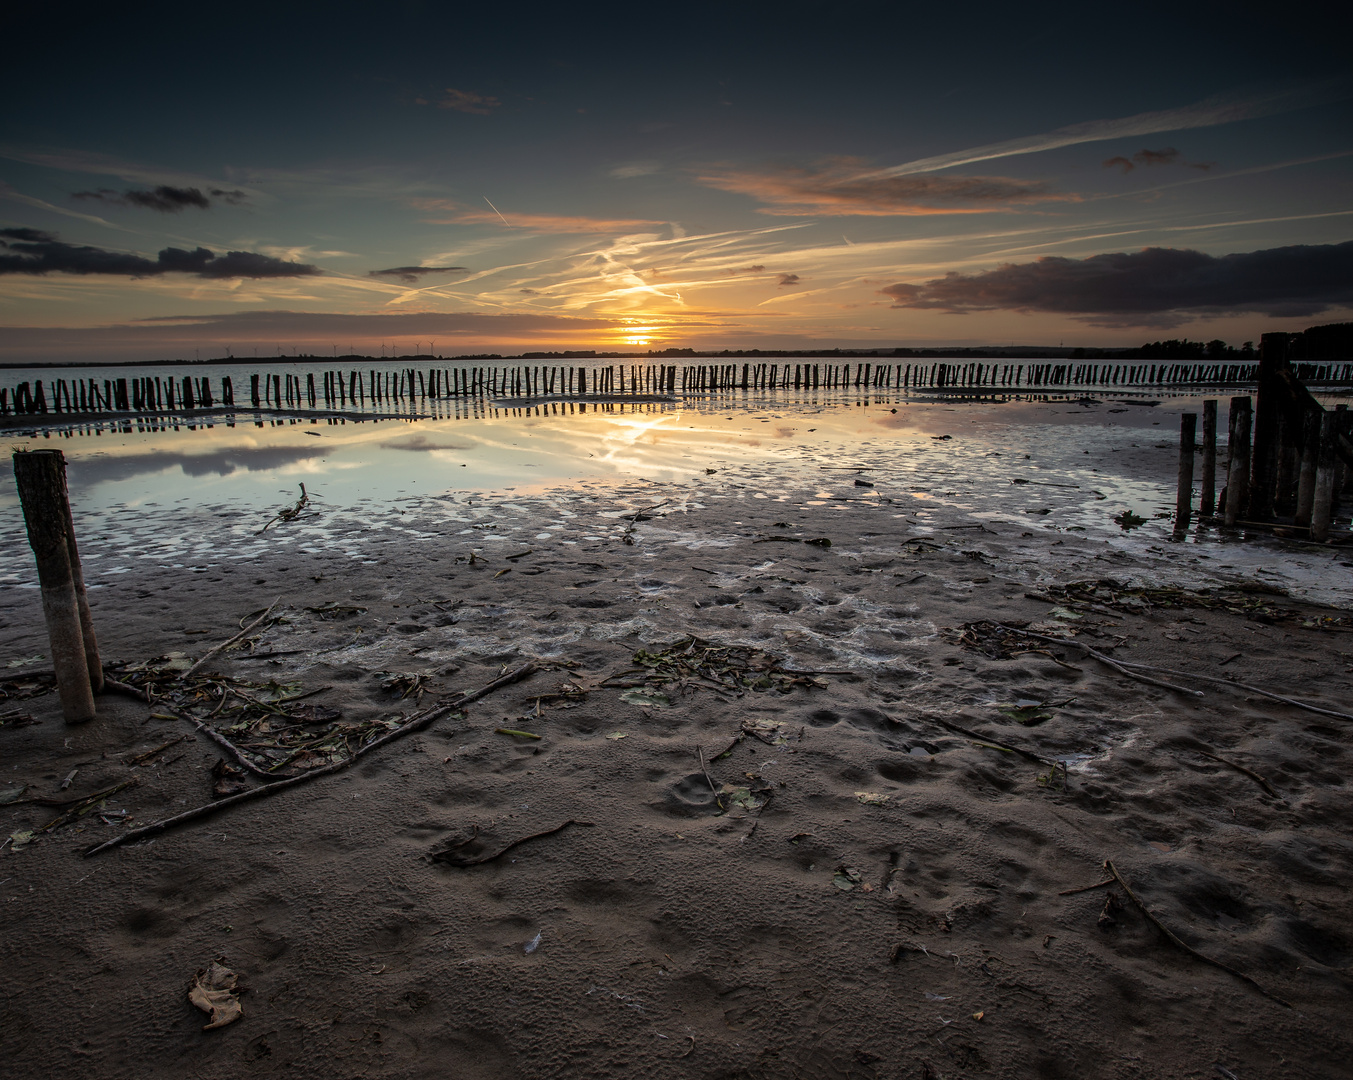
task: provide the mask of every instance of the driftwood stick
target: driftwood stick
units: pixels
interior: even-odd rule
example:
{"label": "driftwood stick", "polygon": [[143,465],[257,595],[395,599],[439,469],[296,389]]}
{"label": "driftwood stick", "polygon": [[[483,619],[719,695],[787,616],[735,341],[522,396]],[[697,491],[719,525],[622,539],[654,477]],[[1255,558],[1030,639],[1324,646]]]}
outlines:
{"label": "driftwood stick", "polygon": [[1042,765],[1053,766],[1056,762],[1020,748],[1001,743],[992,738],[962,727],[938,717],[933,717],[934,721],[949,730],[980,742],[1017,755]]}
{"label": "driftwood stick", "polygon": [[1122,665],[1187,678],[1199,679],[1221,686],[1245,691],[1285,703],[1310,712],[1345,720],[1353,720],[1353,714],[1346,713],[1317,706],[1254,686],[1196,672],[1181,672],[1170,669],[1156,668],[1128,661],[1119,661]]}
{"label": "driftwood stick", "polygon": [[252,622],[238,633],[210,650],[184,673],[181,680],[186,680],[194,674],[206,663],[231,645],[244,638],[254,629],[269,617],[281,599],[280,595],[265,611],[260,617]]}
{"label": "driftwood stick", "polygon": [[702,747],[697,745],[697,750],[702,770],[712,793],[715,797],[716,805],[720,811],[724,810],[719,793],[707,769],[703,755]]}
{"label": "driftwood stick", "polygon": [[137,687],[105,677],[102,686],[102,690],[130,697],[148,703],[152,702],[149,693]]}
{"label": "driftwood stick", "polygon": [[204,735],[227,752],[248,772],[272,784],[288,778],[287,774],[270,773],[251,761],[245,753],[219,732],[200,720],[182,713],[176,713],[182,718],[191,721],[198,732]]}
{"label": "driftwood stick", "polygon": [[1266,779],[1259,774],[1237,763],[1213,754],[1203,750],[1196,750],[1200,755],[1225,765],[1251,778],[1266,792],[1272,797],[1282,800],[1281,796],[1275,791]]}
{"label": "driftwood stick", "polygon": [[310,770],[266,786],[255,788],[206,804],[172,817],[122,833],[110,840],[86,850],[83,855],[89,857],[111,848],[158,833],[234,805],[270,795],[278,791],[348,768],[363,756],[388,743],[427,726],[458,708],[481,698],[501,687],[528,677],[538,669],[534,663],[528,664],[468,694],[415,715],[406,723],[363,747],[342,761]]}
{"label": "driftwood stick", "polygon": [[434,862],[438,862],[460,868],[484,864],[495,860],[521,844],[556,833],[571,825],[582,826],[594,826],[594,822],[570,819],[554,827],[519,838],[488,854],[470,857],[456,856],[452,854],[455,848],[439,853],[434,853],[431,857]]}
{"label": "driftwood stick", "polygon": [[1199,952],[1187,944],[1170,930],[1151,912],[1134,892],[1110,860],[1105,860],[1103,866],[1118,883],[1144,916],[1168,941],[1187,954],[1200,961],[1220,969],[1250,985],[1264,996],[1288,1008],[1292,1007],[1288,1002],[1270,992],[1253,979],[1224,963]]}
{"label": "driftwood stick", "polygon": [[1058,896],[1070,896],[1104,887],[1115,883],[1116,879],[1112,876],[1104,880],[1096,883],[1058,892]]}
{"label": "driftwood stick", "polygon": [[1037,634],[1027,630],[994,624],[1000,629],[1053,644],[1077,647],[1098,661],[1126,676],[1137,681],[1190,696],[1203,697],[1203,693],[1158,680],[1127,668],[1124,663],[1113,659],[1083,643],[1072,639],[1059,638]]}

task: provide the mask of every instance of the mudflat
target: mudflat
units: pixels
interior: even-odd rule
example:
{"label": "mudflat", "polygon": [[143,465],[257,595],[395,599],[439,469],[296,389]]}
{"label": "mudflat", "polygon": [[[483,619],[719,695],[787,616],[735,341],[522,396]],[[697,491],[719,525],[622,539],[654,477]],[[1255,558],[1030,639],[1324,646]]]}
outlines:
{"label": "mudflat", "polygon": [[[303,516],[248,559],[176,574],[136,560],[91,597],[105,655],[123,681],[157,690],[157,703],[105,695],[95,722],[66,727],[34,664],[3,671],[4,850],[0,862],[4,996],[0,1051],[10,1076],[649,1077],[1326,1077],[1351,1074],[1349,712],[1350,614],[1283,594],[1249,572],[1175,567],[1175,551],[1137,554],[1026,518],[934,506],[923,528],[877,469],[839,472],[756,497],[736,467],[681,483],[600,482],[552,492],[459,499],[407,499],[397,525],[308,537]],[[197,715],[235,741],[260,771],[295,773],[340,761],[381,732],[531,662],[535,671],[332,773],[89,857],[95,844],[264,782],[184,718]],[[36,590],[0,591],[7,655],[26,660],[46,649]],[[241,1018],[211,1031],[188,991],[214,960],[237,975]],[[177,675],[281,596],[275,616],[184,684]],[[1089,653],[1181,673],[1132,678]],[[1310,703],[1324,714],[1198,676],[1232,680]],[[1336,554],[1320,553],[1330,575],[1347,575]]]}

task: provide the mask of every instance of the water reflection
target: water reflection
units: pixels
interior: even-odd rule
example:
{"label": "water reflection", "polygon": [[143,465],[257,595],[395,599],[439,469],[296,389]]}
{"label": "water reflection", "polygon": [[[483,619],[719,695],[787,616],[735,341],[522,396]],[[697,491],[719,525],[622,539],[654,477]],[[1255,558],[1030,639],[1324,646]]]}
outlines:
{"label": "water reflection", "polygon": [[[470,527],[463,508],[539,504],[526,515],[533,530],[552,529],[594,500],[643,500],[647,484],[700,493],[701,498],[791,500],[822,513],[864,504],[908,523],[912,536],[952,537],[983,522],[1044,545],[1071,533],[1138,555],[1155,550],[1222,550],[1222,538],[1213,530],[1191,532],[1188,545],[1168,546],[1179,412],[1196,408],[1196,399],[1068,398],[904,405],[864,398],[832,404],[770,400],[622,404],[546,403],[459,419],[283,422],[160,431],[45,432],[16,440],[22,446],[59,446],[67,453],[74,508],[83,528],[106,536],[108,558],[204,559],[241,558],[304,535],[307,543],[365,560],[372,544],[410,529],[410,512],[436,507],[437,535]],[[0,483],[0,580],[27,581],[32,577],[12,480]],[[312,521],[282,537],[253,535],[276,509],[292,501],[302,480],[321,508]],[[1230,544],[1224,555],[1234,565],[1272,559],[1272,548]],[[1118,521],[1126,511],[1145,523],[1125,534]],[[1325,582],[1332,596],[1349,583]]]}

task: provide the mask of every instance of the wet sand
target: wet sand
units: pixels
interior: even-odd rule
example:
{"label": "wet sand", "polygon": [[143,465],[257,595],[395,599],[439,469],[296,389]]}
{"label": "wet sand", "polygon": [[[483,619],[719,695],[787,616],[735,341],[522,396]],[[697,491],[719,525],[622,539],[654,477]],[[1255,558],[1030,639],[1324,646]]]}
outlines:
{"label": "wet sand", "polygon": [[[195,657],[281,593],[285,618],[256,645],[274,660],[222,654],[221,673],[329,689],[309,700],[359,720],[414,712],[375,673],[418,672],[429,678],[422,704],[482,685],[530,658],[544,669],[340,773],[87,860],[82,850],[131,827],[210,800],[216,746],[132,699],[102,697],[97,722],[67,729],[52,695],[0,702],[40,722],[0,731],[6,787],[56,799],[139,780],[81,820],[0,856],[6,983],[0,1050],[15,1076],[606,1076],[811,1077],[1158,1076],[1323,1077],[1348,1074],[1350,971],[1347,722],[1199,682],[1199,698],[1129,680],[1066,645],[999,659],[960,641],[964,626],[990,620],[1083,641],[1120,659],[1226,676],[1348,712],[1353,652],[1345,609],[1312,605],[1349,588],[1346,554],[1119,540],[1085,491],[1028,485],[985,488],[953,464],[1057,435],[975,435],[970,415],[936,413],[903,455],[887,444],[860,449],[866,460],[792,453],[792,461],[717,460],[660,483],[618,478],[507,493],[417,495],[384,507],[329,508],[256,537],[261,511],[200,509],[169,522],[109,510],[86,548],[101,571],[91,597],[106,659],[142,660],[180,650]],[[618,687],[533,704],[568,681],[589,688],[686,636],[759,648],[822,683],[730,693],[691,680],[659,705]],[[186,998],[193,973],[218,956],[242,977],[244,1019],[213,1032]],[[8,663],[46,652],[36,592],[14,580],[0,591]],[[593,822],[530,841],[489,864],[461,869],[428,861],[431,850],[472,833],[504,843],[572,819]],[[1059,588],[1088,578],[1143,586],[1230,587],[1215,607],[1141,602],[1113,588],[1069,601]],[[1250,977],[1271,995],[1170,945],[1116,886],[1058,895],[1102,880],[1108,858],[1155,916],[1191,947]],[[1134,483],[1171,455],[1100,448],[1083,466]],[[40,826],[57,811],[31,802],[3,808],[6,835]],[[127,759],[185,733],[190,738],[139,766]],[[1065,784],[1051,768],[999,746],[1066,763]],[[830,549],[768,538],[831,539]],[[1099,924],[1111,891],[1123,905]],[[314,609],[363,608],[341,619]]]}

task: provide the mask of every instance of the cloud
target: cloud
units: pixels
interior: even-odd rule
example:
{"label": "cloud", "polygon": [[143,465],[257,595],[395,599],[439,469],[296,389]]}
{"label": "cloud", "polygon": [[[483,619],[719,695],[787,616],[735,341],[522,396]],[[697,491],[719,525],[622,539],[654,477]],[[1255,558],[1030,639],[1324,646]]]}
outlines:
{"label": "cloud", "polygon": [[387,269],[370,271],[368,277],[391,277],[410,284],[416,284],[422,275],[441,273],[461,273],[468,272],[468,268],[457,266],[407,266]]}
{"label": "cloud", "polygon": [[614,167],[610,171],[611,177],[619,179],[629,179],[653,174],[659,171],[661,167],[659,163],[652,161],[641,161]]}
{"label": "cloud", "polygon": [[140,255],[60,242],[54,234],[30,228],[0,228],[0,274],[44,275],[50,273],[115,275],[133,277],[158,276],[167,273],[184,273],[210,279],[235,278],[276,278],[318,275],[322,272],[313,265],[285,261],[259,253],[234,251],[218,256],[208,249],[200,247],[192,251],[166,247],[154,261]]}
{"label": "cloud", "polygon": [[817,167],[785,167],[771,170],[712,173],[699,177],[700,182],[710,187],[751,196],[763,203],[760,213],[785,216],[821,215],[830,216],[902,216],[988,212],[1010,205],[1069,198],[1049,192],[1044,183],[999,177],[944,177],[922,176],[891,177],[865,171],[854,159],[839,159]]}
{"label": "cloud", "polygon": [[1207,170],[1212,167],[1213,162],[1187,162],[1182,160],[1179,151],[1172,147],[1166,147],[1159,150],[1143,149],[1134,154],[1131,159],[1121,155],[1109,158],[1101,162],[1104,168],[1120,168],[1123,174],[1131,173],[1138,165],[1148,167],[1173,164],[1177,162],[1191,168]]}
{"label": "cloud", "polygon": [[732,269],[727,272],[731,275],[753,275],[760,274],[765,272],[765,266],[761,264],[754,264],[745,267]]}
{"label": "cloud", "polygon": [[778,286],[782,287],[795,285],[799,284],[800,280],[799,275],[791,273],[779,274]]}
{"label": "cloud", "polygon": [[[443,97],[435,102],[436,107],[470,114],[487,115],[494,109],[500,107],[502,103],[494,97],[447,87]],[[425,100],[420,99],[420,103],[427,104]]]}
{"label": "cloud", "polygon": [[160,185],[150,189],[128,189],[121,192],[106,188],[72,193],[71,197],[76,199],[100,201],[105,203],[149,209],[166,213],[176,213],[191,207],[205,210],[211,207],[213,198],[231,205],[238,205],[247,199],[244,191],[210,188],[205,195],[199,187],[177,187],[169,185]]}
{"label": "cloud", "polygon": [[1006,157],[1046,151],[1077,144],[1123,138],[1133,138],[1171,131],[1195,129],[1279,114],[1343,99],[1348,96],[1353,85],[1347,77],[1340,77],[1320,82],[1277,88],[1250,95],[1214,95],[1185,107],[1137,114],[1124,118],[1095,120],[1060,128],[1050,132],[916,160],[884,170],[876,176],[898,176],[924,173]]}
{"label": "cloud", "polygon": [[1078,259],[1047,256],[1030,263],[1003,265],[993,270],[967,275],[954,272],[921,284],[898,283],[879,291],[893,300],[893,307],[963,313],[998,310],[1067,314],[1099,326],[1173,326],[1199,315],[1229,315],[1256,312],[1273,317],[1313,316],[1333,308],[1353,305],[1353,241],[1334,245],[1300,245],[1216,257],[1189,249],[1149,248],[1137,252],[1104,254]]}
{"label": "cloud", "polygon": [[542,214],[500,213],[494,210],[466,208],[451,200],[426,198],[412,199],[414,207],[439,215],[425,219],[432,224],[484,224],[517,228],[537,233],[564,234],[611,234],[653,230],[666,226],[665,222],[640,219],[602,219],[579,216]]}

